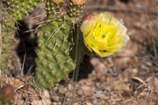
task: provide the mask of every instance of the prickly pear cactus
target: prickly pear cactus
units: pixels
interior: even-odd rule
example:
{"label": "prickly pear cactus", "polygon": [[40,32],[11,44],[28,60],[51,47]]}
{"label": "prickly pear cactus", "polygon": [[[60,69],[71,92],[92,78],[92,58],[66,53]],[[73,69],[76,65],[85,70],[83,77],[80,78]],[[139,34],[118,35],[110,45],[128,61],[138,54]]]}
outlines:
{"label": "prickly pear cactus", "polygon": [[74,60],[71,56],[70,53],[73,47],[70,35],[71,25],[71,21],[68,20],[64,21],[63,19],[59,19],[55,21],[54,21],[42,26],[42,28],[38,30],[38,46],[39,48],[37,50],[38,57],[36,60],[36,64],[37,64],[35,80],[38,86],[42,88],[47,88],[54,84],[62,79],[67,76],[67,75],[71,70],[75,68],[75,64]]}
{"label": "prickly pear cactus", "polygon": [[36,8],[39,3],[43,2],[43,0],[7,0],[7,3],[9,8],[9,12],[12,17],[16,20],[23,19],[21,18],[27,15],[31,12],[32,12],[34,8]]}
{"label": "prickly pear cactus", "polygon": [[[84,54],[86,48],[84,46],[82,38],[80,34],[79,24],[79,20],[78,16],[81,14],[87,0],[72,0],[68,1],[67,9],[68,10],[63,12],[63,4],[64,4],[66,0],[44,0],[48,17],[45,19],[47,23],[42,24],[37,30],[38,41],[37,39],[38,46],[36,50],[38,56],[36,60],[36,64],[35,83],[36,83],[38,87],[47,89],[53,85],[67,76],[69,72],[75,69],[76,65],[78,65],[82,58]],[[12,17],[16,20],[23,19],[21,18],[25,16],[35,8],[39,3],[43,2],[43,0],[8,0],[7,3],[9,8],[9,12]],[[7,37],[4,38],[8,39]]]}
{"label": "prickly pear cactus", "polygon": [[1,48],[0,63],[0,69],[4,70],[6,68],[7,62],[8,60],[13,47],[14,40],[13,39],[15,31],[16,30],[14,26],[14,21],[12,20],[7,12],[2,10],[2,15],[0,16],[1,20],[1,24],[2,28],[1,26],[2,30],[1,28],[2,32],[1,34],[2,36],[2,43],[1,43],[2,45],[0,46]]}
{"label": "prickly pear cactus", "polygon": [[[53,14],[55,14],[61,10],[57,9],[54,9],[61,6],[64,0],[59,1],[57,2],[56,0],[52,0],[53,3],[48,2],[47,5],[53,4],[50,6],[52,7],[47,8],[48,16],[47,20],[49,19],[51,22],[45,24],[37,31],[38,35],[38,47],[36,51],[38,56],[36,60],[36,64],[35,83],[36,83],[38,87],[47,89],[48,88],[52,86],[57,82],[61,80],[67,76],[69,72],[75,69],[76,65],[78,65],[86,51],[87,51],[83,43],[82,37],[81,36],[79,27],[77,25],[78,23],[75,18],[79,15],[80,12],[76,13],[78,14],[72,15],[70,17],[70,13],[68,10],[68,14],[64,14],[64,15],[59,17],[57,16],[55,18]],[[73,4],[71,5],[75,7],[78,4]],[[76,8],[80,11],[82,9],[80,8]],[[53,11],[52,13],[51,9],[52,8]]]}

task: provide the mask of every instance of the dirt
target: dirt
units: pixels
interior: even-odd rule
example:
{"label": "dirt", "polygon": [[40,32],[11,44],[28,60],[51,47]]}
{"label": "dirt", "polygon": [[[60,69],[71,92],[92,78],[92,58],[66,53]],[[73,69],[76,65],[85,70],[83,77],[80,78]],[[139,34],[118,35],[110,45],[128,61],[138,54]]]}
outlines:
{"label": "dirt", "polygon": [[[54,87],[48,90],[42,90],[36,87],[33,80],[33,76],[30,72],[34,67],[30,68],[30,64],[26,64],[25,70],[25,76],[22,71],[18,71],[17,72],[18,68],[14,62],[20,62],[20,58],[23,58],[26,52],[26,51],[19,50],[18,55],[14,54],[13,58],[10,61],[8,73],[5,75],[3,75],[3,80],[4,84],[9,84],[15,87],[14,101],[13,105],[158,105],[158,61],[156,62],[152,59],[153,54],[152,45],[153,47],[151,36],[157,34],[153,27],[158,27],[157,22],[158,24],[158,1],[154,0],[93,0],[89,0],[87,6],[84,11],[90,13],[97,13],[105,11],[109,11],[116,17],[123,20],[124,23],[128,30],[128,35],[130,36],[130,40],[126,47],[125,47],[120,51],[111,56],[103,58],[99,57],[95,54],[91,54],[87,55],[80,67],[78,82],[74,82],[72,78],[72,73],[69,74],[69,76],[60,82]],[[35,53],[30,51],[28,47],[27,54],[30,54],[30,57],[27,56],[27,63],[34,60],[31,56]],[[24,44],[28,43],[28,40],[19,40],[18,38],[17,43],[19,43],[19,41]],[[23,46],[19,46],[18,45],[19,49]]]}

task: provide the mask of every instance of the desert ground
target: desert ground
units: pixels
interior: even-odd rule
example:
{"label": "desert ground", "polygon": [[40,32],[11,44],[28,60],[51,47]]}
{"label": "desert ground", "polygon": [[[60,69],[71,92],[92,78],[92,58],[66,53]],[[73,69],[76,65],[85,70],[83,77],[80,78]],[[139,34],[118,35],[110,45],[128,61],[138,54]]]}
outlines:
{"label": "desert ground", "polygon": [[[78,75],[78,79],[75,83],[72,78],[73,72],[69,74],[69,76],[58,83],[53,87],[48,90],[39,89],[35,85],[33,80],[34,76],[30,72],[34,72],[31,65],[33,61],[34,52],[32,49],[30,37],[34,37],[31,35],[27,36],[23,35],[19,38],[16,39],[18,43],[16,46],[17,48],[13,57],[9,60],[8,64],[8,68],[5,73],[2,73],[1,78],[1,87],[9,84],[14,87],[14,94],[13,105],[158,105],[158,1],[156,0],[89,0],[84,10],[84,13],[98,13],[107,11],[113,14],[114,16],[123,21],[128,30],[127,33],[131,39],[124,48],[120,51],[110,56],[102,58],[93,53],[86,55],[83,61],[80,66],[80,69]],[[19,63],[21,63],[23,69],[19,71]],[[26,47],[26,50],[22,50],[22,48]],[[33,24],[37,22],[32,22]]]}

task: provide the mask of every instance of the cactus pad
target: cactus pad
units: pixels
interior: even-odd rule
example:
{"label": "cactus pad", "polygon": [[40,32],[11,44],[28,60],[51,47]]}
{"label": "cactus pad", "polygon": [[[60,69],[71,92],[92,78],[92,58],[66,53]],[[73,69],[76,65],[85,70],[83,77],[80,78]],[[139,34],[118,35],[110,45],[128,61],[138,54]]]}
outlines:
{"label": "cactus pad", "polygon": [[42,0],[7,0],[7,3],[9,7],[10,12],[9,10],[11,16],[15,19],[17,20],[22,19],[22,17],[26,16],[30,13],[28,12],[32,12],[35,7],[37,7],[38,4],[44,1]]}
{"label": "cactus pad", "polygon": [[14,21],[10,19],[12,18],[9,17],[9,14],[4,11],[2,11],[2,18],[0,17],[2,20],[2,46],[0,46],[2,50],[0,58],[0,67],[1,69],[5,69],[6,67],[7,62],[11,52],[13,48],[14,39],[13,41],[13,39],[15,31],[16,30],[14,26]]}
{"label": "cactus pad", "polygon": [[70,55],[71,50],[73,49],[72,36],[70,36],[71,27],[72,27],[71,21],[68,20],[70,19],[66,19],[65,22],[63,19],[59,19],[55,21],[54,21],[42,26],[41,29],[38,30],[38,47],[37,52],[38,58],[36,59],[36,63],[37,67],[36,68],[35,81],[38,87],[39,86],[41,88],[48,88],[64,78],[68,75],[68,73],[74,69],[76,65],[75,66],[75,61],[73,58],[74,55]]}
{"label": "cactus pad", "polygon": [[68,14],[72,17],[77,17],[83,12],[83,8],[84,8],[87,1],[88,0],[70,0],[69,6],[68,9]]}
{"label": "cactus pad", "polygon": [[46,7],[47,13],[48,15],[57,14],[58,13],[59,15],[60,11],[61,13],[60,8],[63,4],[65,0],[47,0],[46,3]]}

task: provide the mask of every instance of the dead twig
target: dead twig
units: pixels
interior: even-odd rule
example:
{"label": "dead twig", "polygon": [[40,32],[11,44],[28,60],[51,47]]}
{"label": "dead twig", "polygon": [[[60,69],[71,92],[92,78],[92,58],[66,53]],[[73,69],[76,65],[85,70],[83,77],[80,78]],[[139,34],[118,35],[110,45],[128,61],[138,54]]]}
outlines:
{"label": "dead twig", "polygon": [[137,77],[131,77],[131,88],[132,86],[134,96],[136,96],[140,93],[143,92],[147,92],[145,93],[151,94],[152,92],[152,91],[151,87],[146,84],[146,81],[143,81],[141,78]]}

